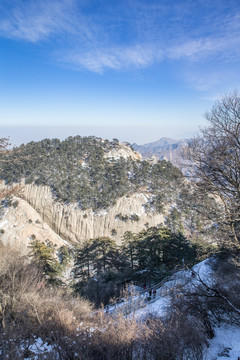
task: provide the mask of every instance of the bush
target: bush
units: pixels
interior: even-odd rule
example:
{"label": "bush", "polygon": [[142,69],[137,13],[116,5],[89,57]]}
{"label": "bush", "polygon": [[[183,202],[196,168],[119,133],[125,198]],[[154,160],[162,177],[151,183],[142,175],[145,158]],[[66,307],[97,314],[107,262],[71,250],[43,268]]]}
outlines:
{"label": "bush", "polygon": [[[45,342],[55,344],[62,343],[64,345],[65,338],[75,338],[76,330],[81,321],[86,320],[90,313],[91,309],[90,303],[78,297],[73,297],[68,291],[61,289],[53,289],[44,281],[38,268],[29,262],[28,256],[11,249],[1,246],[0,251],[1,262],[0,265],[0,318],[1,322],[0,331],[0,343],[1,359],[24,359],[28,346],[34,342],[36,337],[40,337]],[[69,359],[67,355],[64,359]]]}
{"label": "bush", "polygon": [[31,345],[35,343],[37,338],[50,346],[49,353],[36,355],[34,359],[99,360],[147,360],[151,359],[166,360],[186,359],[191,360],[202,360],[202,351],[207,342],[207,323],[204,316],[205,312],[200,301],[196,307],[196,301],[188,301],[175,297],[171,310],[163,319],[153,315],[138,322],[134,317],[128,319],[121,314],[106,315],[103,311],[93,311],[90,303],[72,294],[66,289],[52,288],[43,280],[43,276],[35,266],[29,262],[29,257],[9,248],[1,247],[0,252],[1,261],[0,266],[0,293],[1,315],[0,342],[1,360],[32,358]]}

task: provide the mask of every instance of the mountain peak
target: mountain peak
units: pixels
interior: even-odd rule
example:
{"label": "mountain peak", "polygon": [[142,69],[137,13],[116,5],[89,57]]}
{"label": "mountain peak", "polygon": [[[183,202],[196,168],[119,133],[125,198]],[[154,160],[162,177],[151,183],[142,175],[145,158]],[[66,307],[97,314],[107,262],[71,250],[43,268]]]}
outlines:
{"label": "mountain peak", "polygon": [[163,137],[158,140],[153,142],[142,145],[133,144],[132,146],[134,150],[139,152],[143,157],[151,157],[154,155],[160,160],[164,159],[170,161],[175,165],[177,166],[177,165],[181,151],[185,144],[186,144],[186,140],[182,139],[183,140],[176,140],[171,138],[165,137]]}

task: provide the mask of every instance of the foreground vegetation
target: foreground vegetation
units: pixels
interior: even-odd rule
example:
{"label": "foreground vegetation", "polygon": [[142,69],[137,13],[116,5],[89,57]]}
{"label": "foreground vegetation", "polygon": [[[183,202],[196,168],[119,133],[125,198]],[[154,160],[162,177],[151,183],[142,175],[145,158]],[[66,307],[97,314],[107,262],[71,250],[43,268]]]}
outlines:
{"label": "foreground vegetation", "polygon": [[108,238],[100,238],[87,241],[80,247],[76,249],[74,272],[75,278],[75,290],[93,302],[98,306],[102,303],[106,305],[111,301],[123,295],[125,289],[129,284],[133,283],[141,287],[145,286],[150,287],[157,283],[177,269],[180,268],[185,268],[194,264],[199,259],[203,252],[202,246],[191,244],[181,233],[174,233],[165,227],[147,229],[137,234],[126,232],[123,237],[122,246],[117,246],[114,241]]}
{"label": "foreground vegetation", "polygon": [[[0,341],[1,359],[21,359],[34,357],[41,359],[122,359],[153,359],[201,359],[205,347],[212,334],[210,330],[228,310],[231,319],[236,315],[221,298],[211,297],[203,285],[199,286],[192,298],[178,290],[173,296],[171,310],[164,319],[155,316],[139,320],[134,318],[128,319],[120,314],[113,319],[102,311],[93,311],[90,303],[75,295],[66,288],[49,285],[37,263],[33,261],[29,263],[29,257],[12,249],[1,247],[0,252],[1,259],[0,270],[1,300],[1,318]],[[229,276],[237,275],[235,267],[226,264],[225,268],[216,264],[217,279],[223,279],[223,274],[226,280],[219,285],[215,284],[219,292],[227,289]],[[35,343],[37,338],[41,338],[42,342],[50,346],[49,351],[35,356],[31,345]],[[231,300],[235,307],[240,305],[237,296]],[[236,281],[234,290],[238,291],[240,284]]]}
{"label": "foreground vegetation", "polygon": [[[214,261],[214,280],[211,289],[201,281],[192,294],[179,286],[172,291],[172,302],[165,317],[159,317],[156,313],[144,318],[127,318],[121,313],[110,316],[101,309],[97,311],[92,308],[91,304],[74,293],[69,288],[50,284],[42,271],[40,264],[34,260],[29,263],[29,255],[25,255],[15,249],[6,248],[2,246],[0,250],[1,261],[0,266],[0,318],[1,322],[0,333],[0,344],[1,359],[49,359],[113,360],[133,359],[147,360],[151,359],[166,360],[202,359],[204,351],[209,340],[214,334],[213,327],[223,319],[236,323],[240,322],[240,314],[235,310],[240,308],[240,303],[237,295],[240,289],[239,268],[225,260]],[[40,340],[49,350],[41,350],[36,354],[34,345]],[[234,276],[235,280],[234,285],[229,294],[229,283]]]}

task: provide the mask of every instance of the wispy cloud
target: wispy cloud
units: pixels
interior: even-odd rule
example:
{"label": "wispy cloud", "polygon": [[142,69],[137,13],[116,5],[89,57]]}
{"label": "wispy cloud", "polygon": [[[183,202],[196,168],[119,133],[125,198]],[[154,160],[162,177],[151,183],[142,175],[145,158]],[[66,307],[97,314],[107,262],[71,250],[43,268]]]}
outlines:
{"label": "wispy cloud", "polygon": [[38,1],[17,1],[19,2],[13,1],[11,8],[6,10],[0,22],[0,33],[2,36],[24,40],[32,42],[37,42],[50,36],[51,34],[69,30],[68,16],[72,1],[65,0],[61,2],[57,1],[40,0]]}
{"label": "wispy cloud", "polygon": [[73,51],[71,50],[61,58],[61,60],[72,64],[76,67],[83,67],[88,69],[94,72],[101,73],[107,68],[117,70],[125,69],[130,67],[134,67],[141,68],[146,67],[152,64],[156,59],[160,60],[162,56],[162,53],[150,45],[146,44],[140,45],[116,47],[102,47],[88,51]]}
{"label": "wispy cloud", "polygon": [[240,52],[240,38],[232,38],[232,36],[228,36],[222,37],[214,36],[216,37],[209,37],[201,38],[194,40],[186,40],[176,46],[170,47],[166,50],[165,54],[168,58],[177,60],[183,58],[188,59],[193,61],[197,61],[202,59],[206,57],[218,55],[226,59],[238,59]]}
{"label": "wispy cloud", "polygon": [[111,7],[108,2],[103,0],[97,11],[90,5],[92,1],[62,0],[12,0],[11,5],[8,0],[3,0],[2,7],[2,15],[0,21],[0,36],[37,43],[46,40],[52,40],[49,50],[59,62],[67,63],[76,68],[85,68],[91,71],[102,73],[106,69],[122,70],[131,67],[147,67],[154,63],[170,59],[174,61],[185,60],[196,62],[216,56],[225,61],[234,61],[239,60],[240,38],[240,11],[233,14],[222,14],[221,22],[214,18],[214,14],[197,14],[199,18],[196,25],[192,19],[196,10],[192,3],[177,2],[171,7],[167,1],[160,4],[154,1],[147,2],[143,0],[139,1],[134,0],[130,1],[124,0]]}

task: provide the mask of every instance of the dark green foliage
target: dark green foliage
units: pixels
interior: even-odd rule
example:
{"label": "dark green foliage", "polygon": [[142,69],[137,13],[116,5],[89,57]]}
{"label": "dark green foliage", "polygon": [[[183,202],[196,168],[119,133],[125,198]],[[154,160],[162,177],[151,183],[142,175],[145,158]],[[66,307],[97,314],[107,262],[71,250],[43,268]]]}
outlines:
{"label": "dark green foliage", "polygon": [[112,240],[106,237],[101,237],[103,238],[93,239],[85,242],[80,248],[76,250],[75,265],[74,269],[75,277],[78,278],[78,282],[75,287],[76,290],[81,292],[81,294],[86,296],[98,306],[102,303],[108,303],[111,297],[116,296],[116,289],[119,296],[123,278],[124,279],[127,268],[127,264],[125,259],[120,250]]}
{"label": "dark green foliage", "polygon": [[124,253],[130,264],[131,272],[133,273],[136,266],[137,260],[137,236],[131,232],[130,231],[126,231],[123,237],[122,244],[122,252]]}
{"label": "dark green foliage", "polygon": [[188,266],[193,264],[196,259],[196,246],[194,246],[180,233],[174,233],[164,227],[158,228],[150,228],[134,235],[129,232],[125,233],[124,237],[122,250],[127,257],[133,274],[134,279],[145,279],[145,282],[158,281],[167,274],[167,272],[183,264]]}
{"label": "dark green foliage", "polygon": [[59,250],[58,249],[58,253],[59,261],[61,265],[61,269],[64,270],[65,270],[65,269],[69,263],[71,259],[71,253],[70,255],[69,250],[67,246],[61,246]]}
{"label": "dark green foliage", "polygon": [[108,303],[110,298],[115,296],[119,296],[123,290],[126,283],[131,281],[135,281],[140,284],[145,283],[151,284],[159,281],[167,275],[172,270],[182,265],[191,266],[196,260],[196,246],[194,246],[180,233],[174,233],[164,227],[158,228],[150,228],[137,234],[127,231],[123,237],[122,246],[118,247],[113,241],[108,238],[103,238],[93,239],[86,242],[76,251],[75,264],[75,277],[77,278],[76,289],[86,296],[98,306],[102,303]]}
{"label": "dark green foliage", "polygon": [[17,200],[13,202],[12,201],[12,205],[14,208],[18,208],[17,207],[19,203]]}
{"label": "dark green foliage", "polygon": [[[50,243],[46,244],[43,242],[38,241],[40,240],[33,239],[31,243],[32,254],[31,254],[36,264],[42,271],[44,276],[50,283],[55,284],[53,283],[58,283],[58,277],[61,275],[63,268],[59,262],[54,255],[55,253],[54,246]],[[67,250],[63,250],[63,247],[62,249],[62,259],[61,263],[66,264],[67,255]]]}
{"label": "dark green foliage", "polygon": [[115,219],[126,222],[129,218],[127,215],[124,215],[120,213],[116,215],[115,218]]}
{"label": "dark green foliage", "polygon": [[[50,186],[56,199],[67,203],[76,201],[81,209],[91,208],[96,209],[105,208],[115,203],[118,198],[138,190],[143,186],[149,191],[154,193],[150,207],[162,211],[164,204],[171,202],[173,193],[177,193],[176,179],[178,179],[178,187],[181,183],[182,174],[167,161],[159,161],[156,165],[145,161],[135,161],[130,158],[126,159],[122,158],[110,159],[104,156],[113,148],[117,149],[122,146],[115,138],[112,142],[95,137],[77,137],[70,137],[63,141],[56,139],[45,139],[41,141],[28,143],[5,153],[4,158],[1,162],[0,179],[4,179],[6,183],[19,182],[22,178],[27,183],[34,183],[38,185],[46,185]],[[126,217],[121,221],[127,221]],[[129,220],[137,220],[136,217]]]}
{"label": "dark green foliage", "polygon": [[168,217],[167,222],[168,225],[171,230],[175,232],[183,232],[184,230],[183,224],[182,221],[183,220],[182,217],[183,214],[175,207],[173,208],[172,208]]}
{"label": "dark green foliage", "polygon": [[75,270],[75,275],[88,278],[93,275],[99,275],[103,273],[114,268],[118,270],[124,267],[124,263],[121,257],[120,250],[117,246],[114,241],[107,237],[101,237],[103,238],[92,239],[86,242],[76,251]]}

